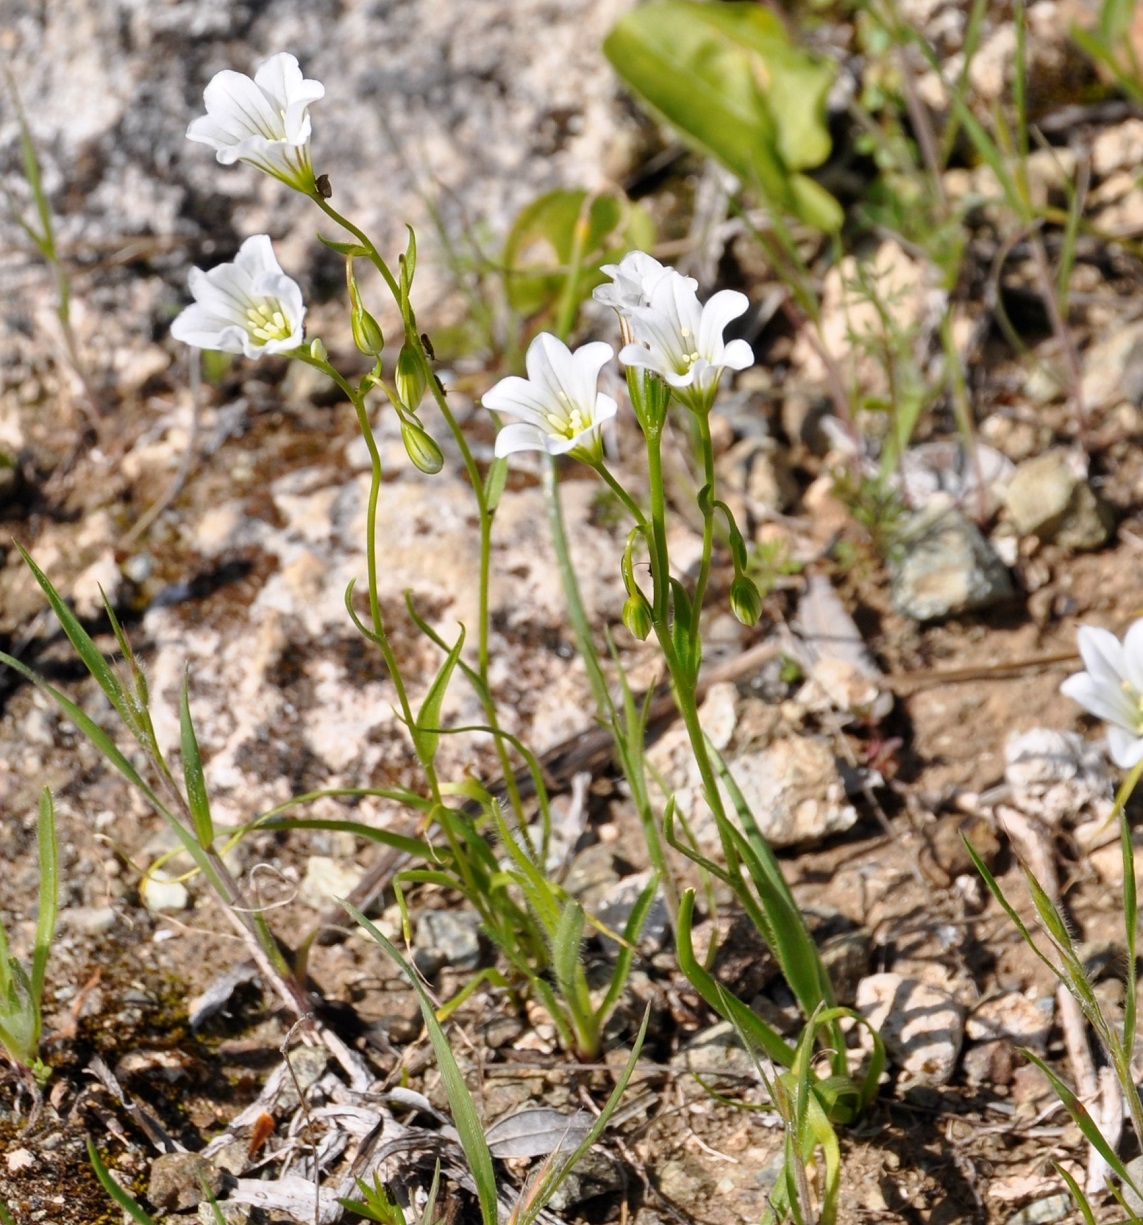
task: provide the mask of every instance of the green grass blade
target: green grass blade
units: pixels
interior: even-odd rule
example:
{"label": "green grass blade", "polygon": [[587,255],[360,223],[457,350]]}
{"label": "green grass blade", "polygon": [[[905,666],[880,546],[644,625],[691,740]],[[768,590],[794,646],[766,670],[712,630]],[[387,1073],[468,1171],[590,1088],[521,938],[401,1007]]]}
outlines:
{"label": "green grass blade", "polygon": [[456,642],[449,651],[428,692],[418,712],[415,727],[411,729],[421,761],[427,766],[434,760],[439,745],[440,735],[439,729],[442,704],[465,642],[465,631],[462,625]]}
{"label": "green grass blade", "polygon": [[1126,984],[1124,1004],[1123,1037],[1124,1052],[1126,1059],[1130,1061],[1135,1043],[1136,999],[1136,930],[1138,905],[1134,854],[1131,828],[1121,806],[1120,810],[1121,840],[1123,859],[1123,908],[1125,924],[1125,943],[1126,957],[1125,976]]}
{"label": "green grass blade", "polygon": [[1116,1152],[1104,1137],[1086,1109],[1072,1090],[1056,1075],[1042,1058],[1028,1048],[1021,1048],[1023,1054],[1043,1072],[1073,1121],[1087,1140],[1121,1181],[1139,1196],[1139,1189]]}
{"label": "green grass blade", "polygon": [[421,984],[416,972],[394,945],[357,908],[343,901],[343,906],[354,920],[376,941],[407,977],[417,995],[423,1017],[436,1057],[449,1102],[454,1124],[476,1185],[483,1225],[498,1225],[498,1213],[495,1175],[491,1156],[474,1102],[442,1028],[436,1017],[434,1006]]}
{"label": "green grass blade", "polygon": [[199,745],[194,728],[189,705],[189,681],[184,679],[180,701],[180,724],[183,765],[187,798],[192,824],[200,845],[206,850],[214,845],[215,835]]}
{"label": "green grass blade", "polygon": [[1058,1175],[1063,1179],[1069,1190],[1073,1201],[1078,1208],[1084,1219],[1085,1225],[1096,1225],[1096,1220],[1086,1196],[1076,1180],[1064,1167],[1053,1160],[1052,1165]]}
{"label": "green grass blade", "polygon": [[16,1221],[4,1202],[0,1200],[0,1225],[17,1225]]}
{"label": "green grass blade", "polygon": [[140,1207],[132,1197],[116,1182],[103,1162],[93,1141],[89,1135],[86,1142],[90,1162],[99,1181],[112,1200],[139,1225],[156,1225],[154,1219]]}
{"label": "green grass blade", "polygon": [[794,1061],[794,1052],[787,1042],[744,1003],[726,991],[695,958],[691,938],[695,895],[693,889],[687,889],[681,900],[676,929],[677,956],[680,970],[710,1006],[747,1035],[750,1041],[760,1047],[773,1062],[785,1068],[791,1067]]}
{"label": "green grass blade", "polygon": [[47,577],[24,548],[17,543],[17,548],[45,595],[64,631],[83,663],[125,722],[131,727],[132,721],[128,703],[121,683],[111,666]]}
{"label": "green grass blade", "polygon": [[58,909],[58,852],[54,808],[50,790],[46,787],[41,791],[37,832],[40,883],[39,902],[32,964],[31,983],[33,1000],[38,1014],[40,1007],[46,966],[54,934]]}

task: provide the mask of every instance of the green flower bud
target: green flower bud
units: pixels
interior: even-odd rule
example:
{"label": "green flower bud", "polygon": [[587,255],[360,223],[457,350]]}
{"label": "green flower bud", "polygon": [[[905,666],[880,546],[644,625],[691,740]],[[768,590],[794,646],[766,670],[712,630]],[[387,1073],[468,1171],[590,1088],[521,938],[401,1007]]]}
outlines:
{"label": "green flower bud", "polygon": [[323,362],[328,361],[328,350],[321,339],[315,337],[309,341],[309,351],[312,358],[318,361]]}
{"label": "green flower bud", "polygon": [[380,327],[375,319],[367,310],[359,306],[352,311],[351,322],[353,338],[358,349],[364,354],[375,357],[379,356],[384,346],[384,338]]}
{"label": "green flower bud", "polygon": [[401,426],[402,439],[407,453],[414,466],[424,473],[431,475],[438,473],[443,467],[443,453],[433,438],[418,423],[402,419]]}
{"label": "green flower bud", "polygon": [[423,362],[416,350],[407,342],[402,345],[396,364],[395,379],[398,396],[403,406],[411,412],[415,412],[419,406],[427,387],[427,381]]}
{"label": "green flower bud", "polygon": [[622,619],[625,626],[632,636],[642,641],[647,638],[653,627],[653,619],[652,610],[648,601],[641,591],[636,591],[625,602],[622,613]]}
{"label": "green flower bud", "polygon": [[730,590],[730,603],[733,614],[743,625],[752,626],[759,620],[762,609],[762,599],[757,586],[751,579],[742,574],[738,574],[733,581]]}

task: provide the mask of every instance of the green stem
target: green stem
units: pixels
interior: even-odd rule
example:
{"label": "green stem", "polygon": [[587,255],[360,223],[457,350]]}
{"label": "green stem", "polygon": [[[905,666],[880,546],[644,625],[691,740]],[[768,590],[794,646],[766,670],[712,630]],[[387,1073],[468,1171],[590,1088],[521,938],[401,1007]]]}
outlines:
{"label": "green stem", "polygon": [[709,495],[701,508],[703,515],[703,541],[699,572],[693,593],[692,658],[697,661],[701,658],[701,624],[702,608],[710,573],[713,547],[714,515],[714,486],[715,480],[713,448],[708,412],[696,413],[703,459],[704,483]]}
{"label": "green stem", "polygon": [[662,472],[661,431],[657,429],[646,436],[646,442],[651,510],[651,557],[655,620],[666,626],[669,614],[669,565],[666,530],[665,492]]}
{"label": "green stem", "polygon": [[590,464],[599,476],[619,499],[641,529],[645,530],[647,525],[645,515],[639,506],[610,472],[602,461]]}

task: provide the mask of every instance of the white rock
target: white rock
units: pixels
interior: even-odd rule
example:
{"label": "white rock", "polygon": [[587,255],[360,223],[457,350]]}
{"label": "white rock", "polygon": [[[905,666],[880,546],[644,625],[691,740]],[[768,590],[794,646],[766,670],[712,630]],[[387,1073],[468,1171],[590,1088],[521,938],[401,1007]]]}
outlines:
{"label": "white rock", "polygon": [[326,856],[312,855],[307,860],[304,875],[298,889],[298,900],[314,909],[325,909],[334,899],[346,897],[363,877],[363,870],[356,863],[337,860]]}
{"label": "white rock", "polygon": [[139,888],[140,899],[147,908],[156,913],[176,912],[186,909],[189,903],[189,892],[182,882],[169,877],[162,870],[156,869],[146,876],[142,881]]}
{"label": "white rock", "polygon": [[857,987],[856,1007],[879,1033],[893,1062],[917,1081],[931,1085],[940,1085],[947,1082],[955,1070],[964,1035],[964,1011],[952,997],[933,987],[895,973],[886,972],[865,977]]}
{"label": "white rock", "polygon": [[987,1000],[974,1009],[967,1019],[965,1030],[967,1037],[974,1041],[985,1041],[1002,1038],[1040,1052],[1045,1051],[1054,1013],[1054,998],[1050,995],[1034,1000],[1019,992],[1007,992]]}
{"label": "white rock", "polygon": [[1010,801],[1014,806],[1054,827],[1086,810],[1092,810],[1101,821],[1108,815],[1113,792],[1112,774],[1099,747],[1087,743],[1078,734],[1046,728],[1034,728],[1010,734],[1005,745],[1005,781],[1011,789]]}

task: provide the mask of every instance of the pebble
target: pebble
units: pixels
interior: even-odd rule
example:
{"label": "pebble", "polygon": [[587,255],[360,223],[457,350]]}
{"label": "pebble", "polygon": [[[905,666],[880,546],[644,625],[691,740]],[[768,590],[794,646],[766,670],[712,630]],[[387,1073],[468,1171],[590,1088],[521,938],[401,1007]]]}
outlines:
{"label": "pebble", "polygon": [[934,987],[892,972],[870,975],[859,983],[855,1006],[880,1034],[892,1061],[916,1081],[928,1085],[943,1085],[950,1079],[956,1066],[964,1035],[964,1011],[952,997]]}
{"label": "pebble", "polygon": [[965,1032],[969,1039],[979,1042],[1002,1038],[1039,1052],[1045,1052],[1056,1006],[1051,995],[1034,1000],[1019,992],[1006,992],[983,1002],[973,1010],[966,1021]]}
{"label": "pebble", "polygon": [[203,1181],[214,1195],[219,1195],[223,1184],[223,1175],[211,1162],[197,1153],[185,1152],[173,1152],[159,1154],[152,1162],[148,1184],[147,1197],[156,1207],[169,1211],[196,1207],[204,1198],[202,1186]]}
{"label": "pebble", "polygon": [[109,906],[96,907],[88,906],[72,906],[61,911],[59,918],[60,926],[91,936],[106,934],[115,925],[118,917],[115,910]]}
{"label": "pebble", "polygon": [[1022,811],[1039,819],[1054,828],[1086,811],[1093,814],[1103,824],[1110,813],[1114,786],[1110,768],[1100,748],[1085,741],[1076,733],[1040,727],[1010,734],[1005,744],[1005,781],[1010,789],[1010,802]]}
{"label": "pebble", "polygon": [[1099,498],[1086,479],[1086,460],[1069,452],[1057,449],[1023,461],[1016,468],[1004,492],[1005,503],[1017,532],[1023,536],[1031,535],[1076,551],[1095,549],[1106,543],[1114,521],[1110,508]]}
{"label": "pebble", "polygon": [[[809,845],[852,828],[858,820],[857,810],[846,801],[846,793],[833,752],[824,742],[809,737],[777,738],[761,751],[739,755],[729,762],[729,770],[767,841],[775,848]],[[734,809],[727,795],[728,810]]]}
{"label": "pebble", "polygon": [[140,899],[147,908],[156,913],[178,912],[187,908],[190,898],[187,888],[181,881],[169,877],[162,870],[156,869],[142,880],[139,887]]}
{"label": "pebble", "polygon": [[480,965],[481,955],[479,921],[475,915],[466,911],[425,910],[417,918],[414,942],[418,953],[427,954],[438,959],[441,964],[464,970],[474,970]]}
{"label": "pebble", "polygon": [[[617,933],[622,933],[640,896],[650,879],[651,871],[646,871],[624,877],[615,882],[593,906],[585,899],[588,909],[603,923]],[[636,941],[645,952],[657,952],[667,945],[671,936],[671,917],[661,888],[656,891]],[[604,948],[611,953],[619,951],[614,941],[604,938]]]}
{"label": "pebble", "polygon": [[347,897],[363,877],[363,870],[355,863],[320,855],[312,855],[307,859],[304,876],[298,887],[298,901],[315,909],[323,909],[336,899]]}
{"label": "pebble", "polygon": [[1052,1225],[1068,1216],[1073,1210],[1073,1204],[1070,1196],[1065,1193],[1059,1193],[1032,1202],[1008,1218],[1007,1225]]}
{"label": "pebble", "polygon": [[899,612],[922,623],[989,607],[1011,597],[1014,593],[1010,576],[992,547],[974,523],[957,511],[949,509],[938,513],[926,512],[910,517],[903,531],[903,554],[890,563],[893,602]]}

